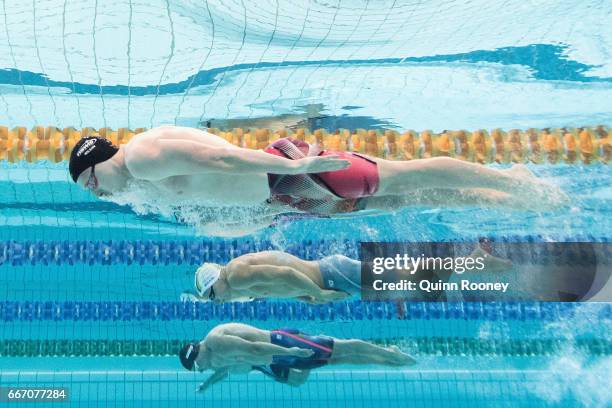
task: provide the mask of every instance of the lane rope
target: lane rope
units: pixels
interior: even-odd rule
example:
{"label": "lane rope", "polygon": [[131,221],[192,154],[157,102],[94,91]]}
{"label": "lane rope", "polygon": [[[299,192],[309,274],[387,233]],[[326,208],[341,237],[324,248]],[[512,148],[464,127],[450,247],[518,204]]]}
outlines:
{"label": "lane rope", "polygon": [[[527,129],[457,130],[448,130],[438,133],[429,130],[400,132],[393,130],[339,129],[332,132],[322,129],[311,131],[303,128],[293,129],[269,129],[265,128],[220,130],[211,127],[207,130],[238,146],[254,149],[262,149],[282,137],[291,137],[315,144],[321,148],[339,151],[352,151],[391,160],[409,160],[445,156],[480,163],[558,163],[575,164],[608,163],[612,156],[612,130],[606,126],[600,125],[595,127]],[[54,127],[35,126],[31,129],[21,126],[10,128],[0,125],[0,159],[13,163],[21,161],[34,162],[46,160],[56,163],[68,160],[72,149],[81,137],[97,136],[109,139],[116,144],[124,144],[140,133],[145,132],[145,128],[128,129],[94,128],[88,127],[80,129],[69,127],[61,129]]]}
{"label": "lane rope", "polygon": [[[556,338],[532,339],[487,339],[452,337],[400,337],[394,338],[374,340],[374,343],[385,346],[394,345],[414,356],[428,356],[445,357],[456,356],[479,357],[521,357],[556,356],[568,351],[579,352],[592,356],[612,356],[612,340],[593,338],[572,340]],[[91,340],[87,339],[69,340],[21,340],[0,340],[0,357],[161,357],[176,356],[187,340],[154,340],[150,339],[140,340]]]}
{"label": "lane rope", "polygon": [[[224,264],[241,255],[279,248],[272,241],[266,240],[241,239],[227,240],[217,239],[215,240],[169,241],[137,240],[99,241],[84,240],[80,241],[0,241],[0,265],[6,264],[14,266],[31,265],[74,265],[78,264],[95,265],[178,265],[182,264],[197,265],[207,262]],[[557,257],[562,256],[567,259],[569,251],[573,251],[576,264],[591,258],[582,253],[587,243],[591,243],[603,255],[598,258],[598,262],[605,263],[612,262],[612,246],[608,238],[589,236],[561,237],[556,241],[568,243],[562,247],[553,242],[546,242],[542,236],[509,236],[489,239],[495,246],[497,256],[523,263],[544,264],[554,263]],[[293,241],[282,250],[304,259],[309,260],[319,259],[325,256],[340,253],[355,259],[359,258],[360,240],[315,240]],[[471,253],[475,245],[473,241],[453,240],[453,247],[457,253]],[[424,253],[438,253],[436,243],[413,243]],[[526,245],[514,245],[522,242]]]}
{"label": "lane rope", "polygon": [[553,321],[561,319],[571,319],[586,309],[596,321],[612,320],[612,304],[591,304],[552,302],[519,301],[509,302],[414,302],[410,301],[394,302],[387,301],[369,302],[358,300],[350,300],[325,304],[315,305],[291,301],[273,301],[233,302],[218,304],[207,302],[98,301],[94,302],[62,301],[8,301],[0,302],[0,322],[64,321],[109,321],[223,321],[310,320],[333,321],[379,320],[475,320],[498,321]]}

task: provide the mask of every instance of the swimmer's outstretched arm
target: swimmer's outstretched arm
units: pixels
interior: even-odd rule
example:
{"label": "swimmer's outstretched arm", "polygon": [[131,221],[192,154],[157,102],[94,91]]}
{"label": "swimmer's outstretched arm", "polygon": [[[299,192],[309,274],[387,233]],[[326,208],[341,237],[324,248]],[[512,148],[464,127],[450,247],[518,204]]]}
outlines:
{"label": "swimmer's outstretched arm", "polygon": [[316,299],[326,300],[327,295],[338,295],[338,292],[323,289],[303,273],[289,266],[265,265],[252,265],[242,262],[236,263],[232,267],[232,272],[227,279],[232,288],[241,289],[250,289],[255,292],[259,289],[273,296],[286,297],[310,296]]}
{"label": "swimmer's outstretched arm", "polygon": [[144,139],[139,144],[136,140],[126,153],[125,160],[127,168],[134,177],[146,180],[159,180],[173,176],[221,172],[234,174],[257,173],[296,174],[324,172],[338,170],[348,167],[350,162],[332,155],[308,157],[298,160],[293,160],[266,153],[262,151],[242,148],[234,146],[211,146],[190,140],[176,139],[162,139],[152,140]]}
{"label": "swimmer's outstretched arm", "polygon": [[221,334],[207,337],[207,342],[212,349],[222,353],[226,356],[240,356],[249,358],[253,364],[269,364],[272,360],[272,356],[295,356],[305,358],[309,357],[313,354],[313,350],[296,347],[288,348],[265,342],[253,341],[249,341],[237,336],[226,334]]}
{"label": "swimmer's outstretched arm", "polygon": [[196,389],[197,392],[204,392],[208,388],[214,384],[223,380],[228,377],[229,370],[225,368],[215,371],[206,381],[201,383]]}

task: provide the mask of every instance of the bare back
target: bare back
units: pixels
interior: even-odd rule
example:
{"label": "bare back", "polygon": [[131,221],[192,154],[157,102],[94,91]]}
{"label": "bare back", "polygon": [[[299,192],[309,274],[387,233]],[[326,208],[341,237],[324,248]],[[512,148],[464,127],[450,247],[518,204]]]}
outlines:
{"label": "bare back", "polygon": [[314,261],[307,261],[282,251],[260,251],[262,252],[251,253],[243,255],[229,262],[228,266],[228,272],[231,273],[233,269],[243,263],[246,263],[250,265],[260,265],[264,266],[268,265],[277,266],[285,266],[290,267],[303,273],[316,283],[321,284],[321,276],[318,262]]}

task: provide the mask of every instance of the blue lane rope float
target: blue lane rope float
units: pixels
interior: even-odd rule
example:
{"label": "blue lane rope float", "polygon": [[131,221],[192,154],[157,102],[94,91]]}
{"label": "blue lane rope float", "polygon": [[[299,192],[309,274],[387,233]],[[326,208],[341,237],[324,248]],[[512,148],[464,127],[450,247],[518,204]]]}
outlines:
{"label": "blue lane rope float", "polygon": [[[263,301],[217,304],[206,302],[123,302],[119,301],[89,302],[66,301],[62,302],[22,302],[10,301],[0,302],[0,322],[60,321],[229,321],[240,320],[244,321],[287,320],[323,320],[327,321],[388,320],[398,319],[398,311],[401,310],[402,320],[476,320],[499,321],[550,321],[573,318],[583,305],[575,303],[529,302],[476,302],[458,303],[430,302],[365,302],[355,300],[319,305],[313,305],[290,301],[267,302]],[[595,312],[598,320],[612,320],[612,304],[600,304]]]}
{"label": "blue lane rope float", "polygon": [[[0,241],[0,265],[7,263],[14,266],[30,264],[58,265],[67,264],[71,265],[83,263],[88,265],[137,264],[163,265],[174,264],[187,264],[194,265],[207,262],[225,263],[234,258],[243,254],[273,249],[276,247],[269,241],[144,241],[137,240],[133,241],[40,241],[34,242]],[[329,251],[330,241],[306,241],[287,246],[286,251],[306,259],[311,259]],[[338,242],[333,247],[349,256],[357,257],[359,242],[348,241]]]}
{"label": "blue lane rope float", "polygon": [[[600,357],[612,355],[612,341],[608,339],[588,338],[572,340],[556,338],[532,339],[488,339],[453,337],[403,337],[374,340],[374,343],[385,346],[395,345],[414,356],[428,356],[509,357],[522,357],[553,356],[561,354],[570,349],[587,355]],[[0,341],[0,357],[161,357],[176,356],[181,348],[187,341],[175,339],[169,340],[156,340],[152,339],[138,340],[127,339],[119,340],[98,339],[54,340],[35,340],[12,339]]]}
{"label": "blue lane rope float", "polygon": [[[205,262],[226,263],[240,255],[278,248],[270,241],[235,240],[229,241],[220,240],[208,241],[199,240],[189,241],[165,241],[135,240],[128,241],[0,241],[0,265],[9,264],[13,266],[42,264],[47,265],[73,265],[77,264],[98,265],[158,265],[181,264],[196,265]],[[334,241],[330,240],[310,240],[290,243],[284,250],[303,259],[316,259],[334,253],[340,253],[353,258],[358,259],[360,242],[353,240]],[[526,237],[513,236],[490,240],[499,243],[543,243],[536,249],[509,245],[504,247],[508,259],[527,261],[540,264],[552,262],[559,247],[552,243],[545,244],[542,236],[532,236]],[[609,239],[590,236],[564,237],[558,241],[564,242],[609,243]],[[607,245],[602,247],[606,255],[598,261],[605,262],[612,258],[612,246]],[[584,258],[576,253],[576,263]]]}

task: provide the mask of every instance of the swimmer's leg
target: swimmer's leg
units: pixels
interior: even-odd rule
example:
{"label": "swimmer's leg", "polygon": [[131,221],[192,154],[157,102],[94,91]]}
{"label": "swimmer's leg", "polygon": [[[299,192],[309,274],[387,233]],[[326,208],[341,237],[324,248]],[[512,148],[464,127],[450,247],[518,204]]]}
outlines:
{"label": "swimmer's leg", "polygon": [[416,364],[416,361],[408,355],[402,352],[398,348],[394,346],[387,348],[381,347],[361,340],[355,339],[344,340],[342,339],[334,339],[333,353],[330,359],[330,364],[352,364],[359,365],[376,364],[392,366],[408,366]]}
{"label": "swimmer's leg", "polygon": [[362,199],[365,204],[365,209],[374,209],[390,211],[398,210],[406,207],[413,206],[441,207],[450,208],[455,207],[459,208],[464,207],[496,208],[509,209],[531,210],[546,209],[551,207],[542,202],[530,203],[523,198],[507,193],[495,190],[487,189],[468,189],[464,190],[442,189],[426,189],[419,191],[411,192],[403,196],[379,196],[369,197]]}
{"label": "swimmer's leg", "polygon": [[549,202],[567,202],[567,197],[559,188],[540,181],[535,177],[526,175],[525,168],[518,166],[521,171],[513,170],[507,171],[490,168],[482,165],[445,157],[437,157],[435,158],[406,161],[395,161],[376,159],[379,169],[380,185],[376,195],[383,196],[404,195],[416,190],[427,189],[485,189],[496,190],[510,194],[526,196]]}

